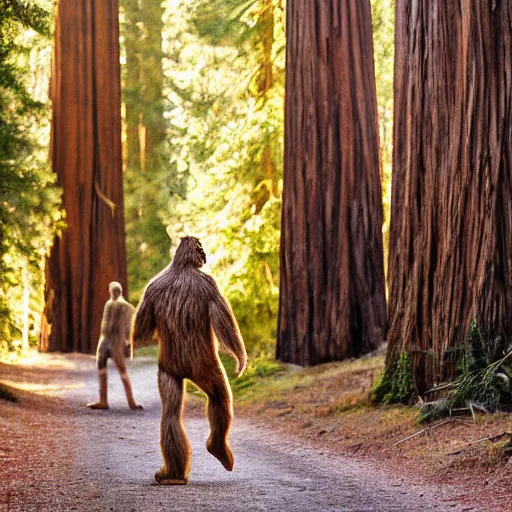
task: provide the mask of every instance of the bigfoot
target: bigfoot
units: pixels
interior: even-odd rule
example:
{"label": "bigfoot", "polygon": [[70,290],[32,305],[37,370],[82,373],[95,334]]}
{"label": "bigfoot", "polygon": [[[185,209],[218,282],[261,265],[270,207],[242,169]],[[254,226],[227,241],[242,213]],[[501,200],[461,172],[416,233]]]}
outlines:
{"label": "bigfoot", "polygon": [[100,380],[100,401],[86,405],[92,409],[108,409],[107,390],[107,361],[109,357],[113,359],[121,375],[130,409],[142,409],[143,407],[135,402],[132,391],[130,380],[128,376],[124,358],[126,343],[130,336],[130,327],[134,309],[122,296],[122,286],[117,282],[110,282],[109,289],[111,298],[105,304],[101,327],[101,335],[97,350],[97,363]]}
{"label": "bigfoot", "polygon": [[189,379],[202,389],[208,397],[208,416],[211,432],[206,444],[207,450],[220,461],[226,470],[231,471],[234,465],[234,461],[227,437],[233,414],[231,393],[224,369],[218,355],[218,340],[237,363],[237,374],[241,375],[245,369],[247,359],[245,347],[235,319],[227,303],[220,293],[213,278],[199,270],[207,260],[200,241],[193,237],[184,237],[181,242],[170,265],[149,282],[136,312],[132,333],[132,341],[137,341],[149,338],[156,332],[159,342],[158,375],[159,389],[163,407],[160,440],[165,465],[154,475],[158,484],[187,484],[191,460],[191,448],[183,426],[182,417],[185,388],[184,379]]}

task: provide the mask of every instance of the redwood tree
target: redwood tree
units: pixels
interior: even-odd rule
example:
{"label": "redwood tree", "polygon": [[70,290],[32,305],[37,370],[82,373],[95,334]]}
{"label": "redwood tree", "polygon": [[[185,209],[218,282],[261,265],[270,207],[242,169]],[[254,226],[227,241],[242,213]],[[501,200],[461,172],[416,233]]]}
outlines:
{"label": "redwood tree", "polygon": [[384,340],[386,332],[386,312],[383,265],[382,224],[383,220],[379,163],[378,122],[372,39],[370,0],[290,0],[287,4],[287,46],[285,116],[285,158],[281,248],[281,280],[277,356],[283,361],[306,365],[361,355],[375,348]]}
{"label": "redwood tree", "polygon": [[389,263],[390,318],[388,365],[403,351],[409,354],[416,386],[420,393],[454,374],[471,323],[476,320],[481,328],[492,335],[510,335],[510,314],[512,303],[512,175],[512,0],[451,2],[443,0],[396,1],[395,118],[392,205]]}
{"label": "redwood tree", "polygon": [[86,0],[76,3],[66,0],[61,0],[58,5],[51,89],[53,108],[51,153],[52,166],[63,189],[63,201],[67,214],[67,228],[63,236],[56,240],[47,264],[46,300],[41,337],[41,349],[49,350],[92,352],[97,344],[103,307],[108,295],[108,283],[113,280],[120,281],[126,288],[126,256],[124,236],[122,162],[121,155],[120,80],[118,0]]}

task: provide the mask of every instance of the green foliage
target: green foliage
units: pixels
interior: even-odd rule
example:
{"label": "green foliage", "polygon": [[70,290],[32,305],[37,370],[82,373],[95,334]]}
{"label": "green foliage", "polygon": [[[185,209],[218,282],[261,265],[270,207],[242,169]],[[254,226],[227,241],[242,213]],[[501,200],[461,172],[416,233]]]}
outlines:
{"label": "green foliage", "polygon": [[47,162],[49,125],[45,103],[35,98],[37,83],[32,74],[39,71],[41,53],[49,44],[47,37],[50,32],[50,13],[37,4],[13,0],[5,0],[0,3],[0,326],[0,353],[16,348],[19,344],[21,329],[21,284],[30,288],[31,296],[29,318],[31,325],[38,322],[44,258],[49,249],[53,236],[63,226],[62,213],[59,209],[60,194],[54,185],[55,180]]}
{"label": "green foliage", "polygon": [[396,358],[387,364],[380,378],[375,385],[371,393],[371,402],[374,404],[392,404],[397,403],[410,404],[416,395],[416,391],[413,378],[409,355],[406,353],[402,353]]}
{"label": "green foliage", "polygon": [[264,205],[259,215],[251,215],[241,228],[231,226],[221,231],[218,239],[219,251],[223,245],[225,257],[217,261],[216,268],[227,268],[231,270],[223,284],[238,320],[243,327],[247,350],[251,353],[271,350],[276,335],[279,289],[274,276],[278,276],[279,260],[279,233],[281,202],[279,198],[271,198]]}
{"label": "green foliage", "polygon": [[419,422],[431,421],[450,414],[454,408],[467,408],[470,404],[480,408],[492,412],[500,410],[512,410],[512,348],[509,342],[500,336],[492,337],[478,326],[477,322],[473,322],[466,341],[466,351],[461,363],[459,376],[452,382],[441,387],[448,389],[446,396],[438,401],[425,404],[420,411]]}
{"label": "green foliage", "polygon": [[122,68],[122,91],[125,116],[125,172],[124,176],[126,240],[130,300],[135,301],[139,298],[146,283],[169,262],[169,240],[165,228],[167,206],[176,184],[174,167],[170,162],[170,144],[167,135],[168,125],[164,113],[170,106],[163,92],[163,53],[162,49],[163,9],[161,0],[121,0]]}
{"label": "green foliage", "polygon": [[151,179],[139,173],[125,172],[125,226],[126,230],[127,266],[129,281],[129,294],[131,302],[137,302],[140,297],[147,282],[169,263],[169,238],[165,229],[166,218],[163,213],[162,204],[167,204],[169,197],[169,191],[160,184],[158,178]]}
{"label": "green foliage", "polygon": [[393,86],[394,64],[394,0],[371,0],[374,56],[378,102],[380,137],[382,172],[382,187],[384,218],[383,231],[384,241],[385,261],[387,261],[389,238],[389,232],[391,197],[392,151],[393,117]]}

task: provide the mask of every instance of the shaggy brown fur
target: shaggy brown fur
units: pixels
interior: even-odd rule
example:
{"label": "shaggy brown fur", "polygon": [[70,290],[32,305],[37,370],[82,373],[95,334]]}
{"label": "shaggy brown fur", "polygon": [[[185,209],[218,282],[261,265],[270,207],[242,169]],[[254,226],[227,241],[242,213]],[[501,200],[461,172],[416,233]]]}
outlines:
{"label": "shaggy brown fur", "polygon": [[132,331],[132,340],[136,342],[150,338],[155,332],[159,341],[159,389],[163,406],[161,422],[161,448],[165,465],[154,475],[158,483],[183,484],[187,482],[191,458],[191,449],[182,421],[184,393],[184,379],[189,379],[202,389],[208,397],[208,414],[211,430],[206,446],[208,451],[218,459],[229,472],[233,469],[234,459],[226,438],[232,418],[232,397],[225,371],[218,356],[218,339],[224,347],[237,361],[237,374],[242,374],[245,369],[247,359],[245,347],[236,321],[226,301],[221,295],[213,278],[199,270],[207,260],[199,239],[185,236],[181,241],[172,263],[149,282],[137,310]]}
{"label": "shaggy brown fur", "polygon": [[109,357],[113,359],[120,373],[130,408],[135,409],[142,409],[141,405],[137,404],[134,400],[130,381],[127,372],[124,355],[126,343],[130,336],[130,328],[134,310],[133,306],[122,298],[122,286],[117,282],[110,282],[109,290],[111,298],[105,304],[101,327],[101,335],[97,350],[97,363],[100,380],[100,401],[86,405],[93,409],[108,409],[107,390],[107,362]]}

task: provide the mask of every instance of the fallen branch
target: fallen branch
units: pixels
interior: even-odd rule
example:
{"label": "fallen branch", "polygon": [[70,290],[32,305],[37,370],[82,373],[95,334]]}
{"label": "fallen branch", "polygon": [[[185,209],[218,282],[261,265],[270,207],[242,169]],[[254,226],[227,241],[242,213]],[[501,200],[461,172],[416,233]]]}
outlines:
{"label": "fallen branch", "polygon": [[461,453],[469,447],[486,441],[495,442],[503,438],[508,436],[512,437],[512,433],[505,431],[501,433],[493,436],[481,438],[477,440],[468,443],[463,447],[458,450],[451,452],[447,454],[449,456],[456,455]]}
{"label": "fallen branch", "polygon": [[470,401],[470,405],[471,404],[473,408],[477,409],[486,414],[488,414],[490,413],[488,409],[487,409],[482,405],[478,403]]}
{"label": "fallen branch", "polygon": [[393,444],[393,447],[397,446],[407,441],[416,437],[417,436],[422,434],[440,427],[446,424],[450,423],[457,422],[457,420],[452,418],[449,419],[441,422],[431,426],[425,428]]}
{"label": "fallen branch", "polygon": [[476,415],[474,410],[474,406],[472,402],[473,401],[469,401],[469,409],[470,409],[474,424],[475,422],[476,424]]}
{"label": "fallen branch", "polygon": [[454,388],[455,387],[455,383],[451,382],[446,384],[435,387],[429,390],[424,393],[425,395],[437,392],[438,391]]}

